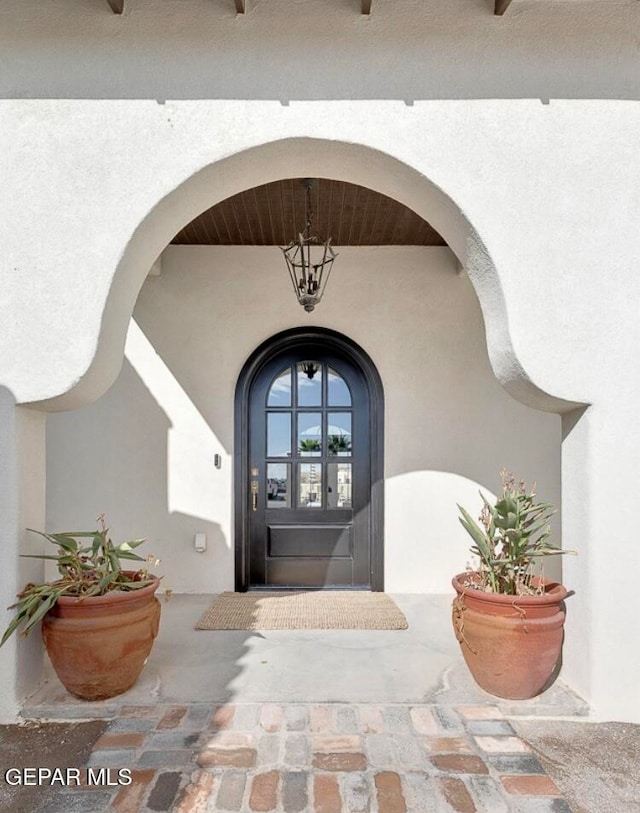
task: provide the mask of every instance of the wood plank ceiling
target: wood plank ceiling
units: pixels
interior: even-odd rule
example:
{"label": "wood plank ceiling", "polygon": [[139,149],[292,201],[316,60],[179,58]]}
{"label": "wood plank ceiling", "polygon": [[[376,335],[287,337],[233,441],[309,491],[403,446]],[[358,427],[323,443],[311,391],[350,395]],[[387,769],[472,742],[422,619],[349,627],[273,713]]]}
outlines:
{"label": "wood plank ceiling", "polygon": [[[446,246],[442,237],[424,220],[409,208],[389,197],[364,187],[336,180],[319,179],[314,181],[311,197],[312,219],[312,233],[325,239],[331,237],[335,246],[391,245]],[[179,232],[171,241],[175,244],[228,245],[288,245],[305,227],[306,192],[301,178],[277,181],[246,190],[219,203],[201,214]]]}
{"label": "wood plank ceiling", "polygon": [[[494,15],[503,15],[507,8],[511,4],[512,0],[494,0]],[[121,15],[125,9],[125,0],[106,0],[114,13]],[[364,15],[371,15],[373,0],[360,0],[360,13]],[[233,0],[237,14],[244,14],[247,9],[247,0]],[[127,8],[133,4],[134,0],[126,0],[126,4]]]}

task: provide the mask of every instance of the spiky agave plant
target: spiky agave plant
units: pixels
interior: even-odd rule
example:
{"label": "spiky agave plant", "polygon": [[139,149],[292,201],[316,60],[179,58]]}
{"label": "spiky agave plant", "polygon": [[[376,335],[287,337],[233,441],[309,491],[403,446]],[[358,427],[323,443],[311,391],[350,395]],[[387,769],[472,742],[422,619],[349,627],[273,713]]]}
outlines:
{"label": "spiky agave plant", "polygon": [[[82,532],[45,533],[28,529],[46,539],[58,548],[57,554],[25,554],[24,558],[34,558],[55,561],[60,576],[59,580],[39,584],[29,583],[18,595],[18,601],[8,609],[16,609],[16,614],[4,633],[0,643],[1,647],[18,628],[22,626],[21,634],[26,635],[37,624],[62,596],[79,597],[99,596],[115,590],[127,591],[139,589],[153,583],[155,577],[150,577],[148,567],[159,562],[153,555],[145,559],[132,551],[146,540],[138,539],[115,545],[109,537],[104,515],[100,515],[96,531]],[[132,573],[122,571],[121,560],[145,562],[146,566]],[[85,544],[81,541],[89,539],[91,543]]]}
{"label": "spiky agave plant", "polygon": [[480,491],[483,504],[479,525],[465,509],[458,505],[461,515],[458,519],[474,541],[470,551],[481,560],[477,571],[480,579],[479,588],[489,592],[511,595],[531,594],[537,592],[532,583],[535,561],[542,557],[576,552],[561,550],[548,541],[551,534],[549,522],[555,511],[554,505],[536,501],[536,483],[528,491],[524,481],[516,482],[514,475],[504,470],[501,472],[502,494],[493,506]]}

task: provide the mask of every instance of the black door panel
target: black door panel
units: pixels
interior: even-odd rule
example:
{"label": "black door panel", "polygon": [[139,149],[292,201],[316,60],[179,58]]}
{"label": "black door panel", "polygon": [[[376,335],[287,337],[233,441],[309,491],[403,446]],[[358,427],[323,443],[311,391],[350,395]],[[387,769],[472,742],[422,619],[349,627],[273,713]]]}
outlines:
{"label": "black door panel", "polygon": [[278,526],[268,525],[268,549],[267,554],[268,558],[297,556],[302,557],[343,557],[352,558],[353,554],[352,545],[352,524],[339,526],[331,525],[297,525],[291,524]]}

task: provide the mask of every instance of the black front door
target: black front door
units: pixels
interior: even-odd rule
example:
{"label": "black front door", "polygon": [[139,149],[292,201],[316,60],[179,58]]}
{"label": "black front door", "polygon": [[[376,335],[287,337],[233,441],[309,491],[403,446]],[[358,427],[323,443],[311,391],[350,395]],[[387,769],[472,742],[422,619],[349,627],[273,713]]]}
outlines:
{"label": "black front door", "polygon": [[365,372],[349,353],[320,339],[310,339],[277,349],[260,364],[247,387],[245,482],[242,497],[245,503],[246,561],[246,584],[247,588],[330,587],[370,589],[373,585],[372,517],[371,512],[372,478],[372,410],[370,389]]}

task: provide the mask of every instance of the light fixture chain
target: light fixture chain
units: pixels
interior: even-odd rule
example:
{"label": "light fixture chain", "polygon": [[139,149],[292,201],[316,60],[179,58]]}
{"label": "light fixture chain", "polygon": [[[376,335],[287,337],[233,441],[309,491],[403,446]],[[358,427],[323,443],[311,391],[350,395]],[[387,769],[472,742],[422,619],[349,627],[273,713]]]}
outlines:
{"label": "light fixture chain", "polygon": [[311,193],[311,183],[309,183],[306,188],[306,205],[307,211],[306,224],[307,238],[311,237],[312,220]]}

